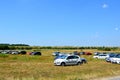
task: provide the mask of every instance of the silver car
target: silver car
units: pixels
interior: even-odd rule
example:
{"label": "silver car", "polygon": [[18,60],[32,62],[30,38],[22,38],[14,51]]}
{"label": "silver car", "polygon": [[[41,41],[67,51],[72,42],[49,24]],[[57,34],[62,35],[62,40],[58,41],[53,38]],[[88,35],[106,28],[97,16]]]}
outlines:
{"label": "silver car", "polygon": [[111,63],[115,63],[120,64],[120,54],[116,55],[115,57],[111,58]]}
{"label": "silver car", "polygon": [[62,55],[64,56],[59,56],[58,58],[54,60],[54,65],[59,65],[63,66],[68,65],[80,65],[82,63],[81,58],[77,55]]}
{"label": "silver car", "polygon": [[101,59],[105,59],[109,57],[109,55],[107,54],[101,54],[93,56],[93,58]]}

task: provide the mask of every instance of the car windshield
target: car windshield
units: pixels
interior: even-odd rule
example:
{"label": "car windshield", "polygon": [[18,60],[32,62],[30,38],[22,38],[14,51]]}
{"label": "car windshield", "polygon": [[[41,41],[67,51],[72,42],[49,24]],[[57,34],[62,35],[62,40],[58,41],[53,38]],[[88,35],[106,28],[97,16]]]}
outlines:
{"label": "car windshield", "polygon": [[115,57],[117,55],[115,54],[109,54],[110,57]]}
{"label": "car windshield", "polygon": [[115,57],[120,58],[120,54],[119,54]]}
{"label": "car windshield", "polygon": [[57,59],[64,59],[68,56],[64,55],[60,55],[62,56],[57,56],[56,60]]}
{"label": "car windshield", "polygon": [[107,54],[99,54],[99,56],[107,56]]}

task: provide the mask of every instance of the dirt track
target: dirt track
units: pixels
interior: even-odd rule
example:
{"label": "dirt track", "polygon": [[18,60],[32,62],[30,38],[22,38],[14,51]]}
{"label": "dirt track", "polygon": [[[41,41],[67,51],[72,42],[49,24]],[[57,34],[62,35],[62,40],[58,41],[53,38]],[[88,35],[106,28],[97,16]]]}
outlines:
{"label": "dirt track", "polygon": [[117,76],[113,77],[104,78],[94,79],[97,80],[120,80],[120,76]]}

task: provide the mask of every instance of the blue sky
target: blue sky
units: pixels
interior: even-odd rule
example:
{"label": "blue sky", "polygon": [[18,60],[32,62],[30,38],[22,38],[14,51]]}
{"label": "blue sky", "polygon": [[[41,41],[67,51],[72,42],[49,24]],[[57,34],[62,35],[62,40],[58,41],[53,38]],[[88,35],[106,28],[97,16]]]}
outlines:
{"label": "blue sky", "polygon": [[119,11],[120,5],[120,0],[0,0],[0,43],[8,43],[13,44],[20,43],[39,46],[120,46],[120,9]]}

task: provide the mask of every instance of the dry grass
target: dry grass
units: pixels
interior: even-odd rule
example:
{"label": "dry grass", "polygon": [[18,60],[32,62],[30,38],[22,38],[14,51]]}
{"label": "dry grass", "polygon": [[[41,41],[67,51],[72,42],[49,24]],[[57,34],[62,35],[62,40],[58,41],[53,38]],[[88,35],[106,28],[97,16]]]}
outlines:
{"label": "dry grass", "polygon": [[[68,66],[64,67],[58,66],[54,66],[53,61],[53,56],[51,56],[52,52],[56,51],[54,50],[42,50],[40,51],[44,54],[42,56],[38,56],[20,55],[10,55],[6,57],[0,57],[0,80],[92,80],[96,78],[104,77],[109,76],[120,75],[120,68],[119,70],[120,65],[108,63],[103,60],[97,60],[92,58],[92,56],[81,56],[87,58],[88,62],[88,64],[84,64],[79,66]],[[67,52],[71,52],[75,50],[60,50],[58,51]],[[88,50],[86,51],[90,51],[94,52],[92,50]]]}

